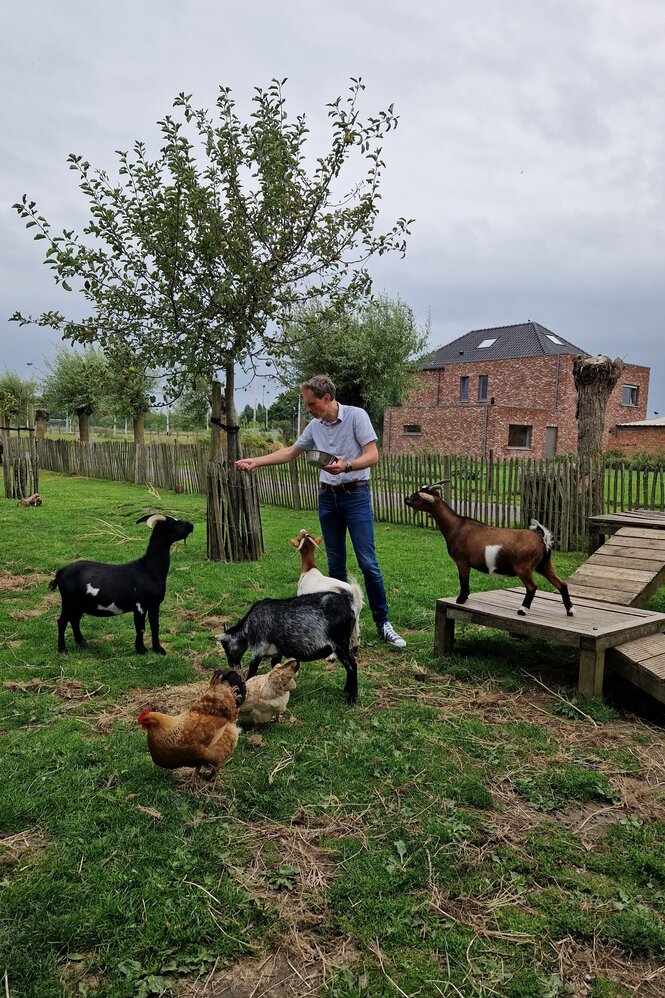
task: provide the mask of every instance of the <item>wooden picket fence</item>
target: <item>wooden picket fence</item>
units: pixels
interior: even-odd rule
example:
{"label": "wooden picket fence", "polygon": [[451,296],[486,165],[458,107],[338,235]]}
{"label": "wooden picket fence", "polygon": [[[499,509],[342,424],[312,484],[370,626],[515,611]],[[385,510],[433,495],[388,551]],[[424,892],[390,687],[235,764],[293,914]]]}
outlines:
{"label": "wooden picket fence", "polygon": [[[442,481],[445,496],[459,512],[502,527],[527,526],[533,517],[548,526],[560,551],[578,550],[586,548],[588,516],[595,509],[612,512],[641,507],[663,510],[665,506],[665,468],[639,470],[622,463],[593,468],[591,474],[584,474],[576,455],[564,455],[552,459],[487,461],[456,455],[384,455],[370,477],[375,520],[395,524],[415,524],[433,528],[431,517],[414,513],[405,504],[403,498],[423,485]],[[110,441],[82,445],[74,440],[37,440],[38,466],[49,471],[121,481],[137,482],[182,493],[202,493],[206,491],[208,456],[204,444],[149,444],[137,449],[133,443]],[[319,469],[302,459],[289,464],[263,467],[256,476],[260,502],[315,514],[317,507]],[[315,525],[309,516],[303,526]]]}

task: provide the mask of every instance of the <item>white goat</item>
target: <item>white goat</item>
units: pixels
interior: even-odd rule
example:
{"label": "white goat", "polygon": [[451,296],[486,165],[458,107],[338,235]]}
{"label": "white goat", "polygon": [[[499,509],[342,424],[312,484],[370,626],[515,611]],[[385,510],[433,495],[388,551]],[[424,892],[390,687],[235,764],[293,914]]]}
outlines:
{"label": "white goat", "polygon": [[[322,537],[315,537],[306,530],[301,529],[296,539],[289,539],[289,543],[301,553],[301,574],[298,582],[297,595],[328,591],[350,592],[352,594],[356,620],[351,637],[351,650],[356,653],[360,645],[359,616],[364,603],[363,593],[359,584],[352,576],[348,583],[323,574],[316,566],[314,552],[321,545]],[[334,660],[335,656],[331,655],[329,660]]]}

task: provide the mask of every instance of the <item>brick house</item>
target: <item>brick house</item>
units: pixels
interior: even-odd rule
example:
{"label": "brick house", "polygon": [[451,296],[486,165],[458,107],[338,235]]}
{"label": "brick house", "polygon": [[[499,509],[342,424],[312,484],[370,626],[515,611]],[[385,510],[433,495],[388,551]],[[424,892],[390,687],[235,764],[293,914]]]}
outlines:
{"label": "brick house", "polygon": [[610,440],[609,447],[618,449],[627,456],[639,453],[660,454],[665,453],[665,417],[622,423],[618,422],[610,433]]}
{"label": "brick house", "polygon": [[[540,457],[577,451],[576,393],[572,370],[574,357],[588,353],[534,321],[519,324],[471,331],[434,352],[423,363],[417,376],[418,383],[401,406],[384,411],[383,452],[398,454],[422,452],[467,454],[476,457]],[[608,402],[603,439],[604,448],[615,446],[615,425],[646,418],[650,368],[627,364]]]}

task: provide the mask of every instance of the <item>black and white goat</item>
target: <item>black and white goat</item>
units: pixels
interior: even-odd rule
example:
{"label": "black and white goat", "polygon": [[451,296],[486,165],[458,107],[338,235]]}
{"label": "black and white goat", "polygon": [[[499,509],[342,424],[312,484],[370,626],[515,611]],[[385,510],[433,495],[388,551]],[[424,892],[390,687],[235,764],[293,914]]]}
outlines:
{"label": "black and white goat", "polygon": [[409,508],[432,515],[445,539],[449,554],[457,565],[461,590],[456,602],[463,605],[470,593],[469,578],[471,568],[486,573],[518,577],[526,588],[526,596],[517,614],[525,615],[530,608],[537,589],[533,576],[534,570],[542,575],[560,592],[568,616],[572,616],[574,612],[567,586],[558,576],[551,561],[552,541],[550,531],[534,519],[529,529],[492,527],[472,518],[458,515],[441,497],[438,485],[426,486],[404,499]]}
{"label": "black and white goat", "polygon": [[281,661],[282,657],[293,658],[300,662],[321,659],[335,653],[346,670],[345,693],[350,703],[357,697],[357,663],[350,649],[350,642],[356,619],[354,598],[351,592],[326,591],[283,599],[265,599],[255,603],[239,622],[225,630],[219,637],[231,667],[238,668],[245,652],[249,649],[251,658],[247,678],[251,679],[256,673],[262,658],[270,657],[272,667]]}
{"label": "black and white goat", "polygon": [[65,632],[70,622],[77,645],[85,645],[85,640],[80,629],[80,620],[84,614],[100,617],[109,617],[133,611],[136,632],[135,649],[138,654],[145,654],[144,638],[146,614],[150,625],[153,651],[161,655],[167,654],[159,642],[159,609],[165,595],[171,544],[187,538],[194,528],[192,523],[162,514],[147,515],[138,518],[137,523],[146,522],[152,531],[146,552],[141,558],[124,564],[111,564],[82,560],[76,561],[58,570],[54,579],[49,585],[50,590],[60,589],[62,607],[58,622],[58,652],[66,654]]}

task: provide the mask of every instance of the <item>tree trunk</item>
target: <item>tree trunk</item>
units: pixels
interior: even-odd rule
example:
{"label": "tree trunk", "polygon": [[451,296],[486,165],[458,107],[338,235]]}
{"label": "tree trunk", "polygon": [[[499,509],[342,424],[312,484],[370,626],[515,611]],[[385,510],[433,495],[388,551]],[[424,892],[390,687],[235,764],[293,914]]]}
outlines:
{"label": "tree trunk", "polygon": [[79,474],[85,477],[89,477],[90,467],[90,432],[89,423],[91,412],[90,407],[87,406],[76,409],[79,425]]}
{"label": "tree trunk", "polygon": [[573,375],[577,392],[578,452],[582,474],[583,490],[580,497],[586,511],[592,515],[597,515],[603,512],[604,499],[602,478],[603,474],[603,434],[607,402],[625,366],[620,358],[613,360],[606,356],[600,355],[595,357],[575,357],[573,364]]}
{"label": "tree trunk", "polygon": [[227,561],[223,535],[221,514],[223,483],[223,469],[221,461],[221,428],[223,409],[221,386],[219,381],[213,379],[211,397],[211,420],[210,424],[211,436],[209,458],[207,472],[207,558],[213,561]]}
{"label": "tree trunk", "polygon": [[134,443],[137,445],[145,445],[145,412],[134,413],[133,420],[133,429]]}
{"label": "tree trunk", "polygon": [[[225,392],[223,397],[220,382],[213,382],[211,426],[211,445],[207,478],[207,553],[210,560],[238,562],[258,560],[263,554],[263,545],[257,489],[252,476],[237,471],[235,463],[241,455],[237,418],[234,401],[234,368],[232,363],[225,368]],[[226,461],[222,458],[220,430],[226,430],[227,440]]]}
{"label": "tree trunk", "polygon": [[134,474],[134,480],[135,484],[146,484],[147,479],[146,466],[145,425],[145,412],[139,412],[133,414],[132,420],[133,424],[133,434],[135,449]]}
{"label": "tree trunk", "polygon": [[79,439],[82,444],[89,444],[90,440],[90,431],[89,422],[91,414],[88,407],[88,406],[76,409],[79,425]]}
{"label": "tree trunk", "polygon": [[35,423],[36,431],[35,433],[36,439],[44,439],[46,436],[47,424],[50,417],[50,411],[45,408],[35,408]]}

